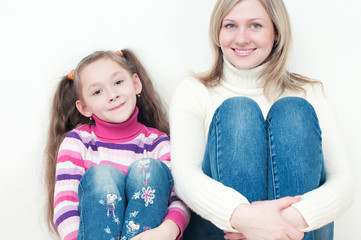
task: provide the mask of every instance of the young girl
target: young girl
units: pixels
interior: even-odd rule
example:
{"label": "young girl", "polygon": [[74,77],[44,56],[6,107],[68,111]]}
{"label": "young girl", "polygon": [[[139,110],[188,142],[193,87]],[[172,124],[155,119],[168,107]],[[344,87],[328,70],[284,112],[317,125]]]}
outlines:
{"label": "young girl", "polygon": [[348,157],[339,133],[330,102],[324,94],[321,84],[306,77],[287,71],[286,66],[292,38],[288,15],[282,0],[218,0],[211,17],[210,32],[211,40],[215,55],[214,63],[210,71],[185,80],[176,89],[170,110],[170,121],[172,140],[172,167],[177,194],[196,214],[192,214],[191,221],[184,234],[184,239],[238,239],[329,240],[333,239],[333,221],[349,207],[353,199],[353,181],[348,164]]}
{"label": "young girl", "polygon": [[169,126],[157,95],[144,68],[133,53],[129,50],[123,50],[118,52],[104,51],[95,52],[82,60],[74,71],[62,79],[54,96],[48,146],[47,179],[49,190],[49,217],[62,239],[110,239],[179,239],[189,220],[185,205],[172,193],[173,181],[169,168],[170,160]]}

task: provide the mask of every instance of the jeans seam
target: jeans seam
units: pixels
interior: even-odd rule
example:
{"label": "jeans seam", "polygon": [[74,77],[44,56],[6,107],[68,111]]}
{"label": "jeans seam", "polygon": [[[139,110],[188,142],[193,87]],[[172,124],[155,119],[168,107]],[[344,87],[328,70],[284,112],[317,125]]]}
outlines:
{"label": "jeans seam", "polygon": [[269,162],[272,179],[269,179],[269,181],[272,181],[272,185],[273,187],[272,191],[273,191],[274,198],[277,198],[276,182],[275,178],[274,163],[273,159],[272,142],[274,142],[270,139],[272,139],[272,135],[270,125],[271,125],[269,120],[267,118],[268,128],[267,127],[268,137],[268,141],[269,153],[268,155],[270,159],[269,158]]}
{"label": "jeans seam", "polygon": [[[81,199],[79,199],[78,211],[79,211],[79,231],[82,230],[82,240],[84,240],[85,233],[84,226],[84,220],[82,216],[82,214],[80,210],[81,208],[81,204],[83,199],[84,193],[84,191],[82,187],[81,183],[79,183],[78,191],[80,191],[81,189],[82,194]],[[79,233],[78,231],[78,235],[79,237]],[[81,223],[83,224],[80,225],[80,223]]]}

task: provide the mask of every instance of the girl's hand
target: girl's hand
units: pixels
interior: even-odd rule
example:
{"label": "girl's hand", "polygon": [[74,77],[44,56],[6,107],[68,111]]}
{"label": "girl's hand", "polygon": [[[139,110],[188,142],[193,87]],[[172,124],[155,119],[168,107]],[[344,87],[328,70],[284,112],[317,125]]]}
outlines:
{"label": "girl's hand", "polygon": [[163,221],[161,225],[160,225],[156,228],[143,232],[139,234],[132,238],[130,239],[133,240],[173,240],[177,239],[178,235],[180,234],[180,230],[178,226],[171,220],[167,219],[168,220]]}
{"label": "girl's hand", "polygon": [[250,205],[244,204],[239,205],[235,210],[230,220],[232,227],[244,235],[244,237],[249,240],[271,240],[278,239],[287,240],[291,239],[296,240],[300,240],[303,238],[304,234],[289,223],[283,218],[282,213],[283,210],[289,207],[293,204],[301,200],[300,195],[295,197],[287,197],[275,200],[263,201],[256,202]]}
{"label": "girl's hand", "polygon": [[225,234],[224,238],[226,239],[230,239],[243,240],[248,240],[240,233],[236,233],[223,231],[225,232]]}

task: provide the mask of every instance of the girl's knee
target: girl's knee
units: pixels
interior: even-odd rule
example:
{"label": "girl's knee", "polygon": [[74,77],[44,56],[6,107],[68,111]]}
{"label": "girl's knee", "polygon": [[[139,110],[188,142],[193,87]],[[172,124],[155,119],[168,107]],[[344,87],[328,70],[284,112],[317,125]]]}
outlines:
{"label": "girl's knee", "polygon": [[83,176],[80,181],[80,186],[84,192],[89,189],[93,192],[103,192],[108,190],[113,192],[117,190],[120,186],[124,184],[125,180],[125,176],[123,172],[113,166],[109,165],[96,165],[88,169]]}
{"label": "girl's knee", "polygon": [[170,171],[168,166],[160,160],[150,158],[141,159],[136,161],[132,163],[128,170],[127,175],[127,189],[129,185],[130,186],[134,187],[142,185],[171,185],[171,189],[173,186],[173,179]]}

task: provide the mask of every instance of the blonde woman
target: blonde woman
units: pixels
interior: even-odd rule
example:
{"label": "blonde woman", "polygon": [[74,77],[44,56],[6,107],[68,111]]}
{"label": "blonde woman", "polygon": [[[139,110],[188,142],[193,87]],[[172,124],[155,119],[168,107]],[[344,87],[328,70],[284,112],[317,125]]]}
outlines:
{"label": "blonde woman", "polygon": [[190,223],[184,235],[184,239],[303,239],[325,240],[333,239],[333,221],[351,205],[353,198],[353,182],[347,162],[347,155],[336,126],[334,114],[320,82],[311,80],[306,77],[287,71],[286,64],[292,40],[289,18],[282,0],[218,0],[214,8],[210,24],[210,35],[215,55],[214,64],[208,72],[194,76],[185,80],[178,86],[172,101],[170,116],[172,143],[172,167],[177,195],[194,211]]}

